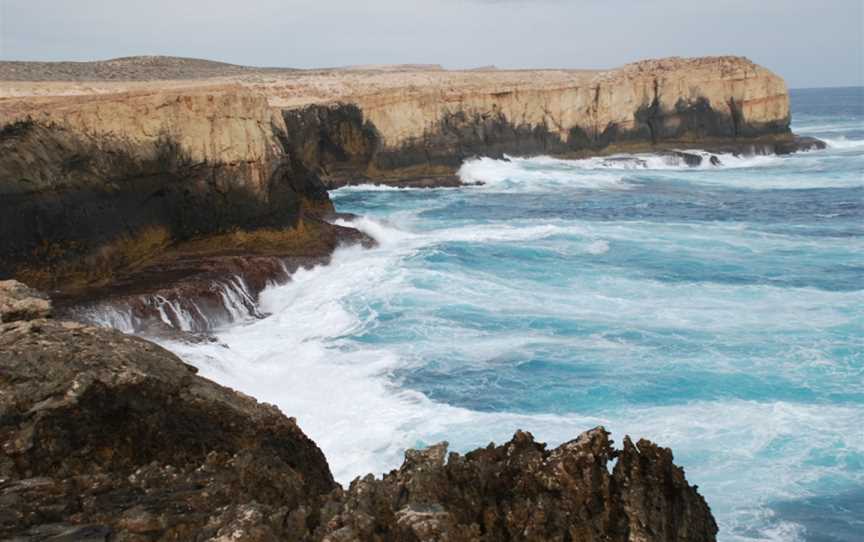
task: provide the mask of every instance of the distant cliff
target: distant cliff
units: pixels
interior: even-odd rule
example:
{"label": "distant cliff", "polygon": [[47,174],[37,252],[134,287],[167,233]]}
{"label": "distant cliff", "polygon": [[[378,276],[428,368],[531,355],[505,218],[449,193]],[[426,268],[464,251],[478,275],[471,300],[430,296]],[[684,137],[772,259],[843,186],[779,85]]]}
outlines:
{"label": "distant cliff", "polygon": [[299,154],[307,165],[318,170],[333,185],[358,174],[373,179],[451,174],[470,156],[535,155],[583,156],[606,153],[694,147],[748,153],[786,153],[818,143],[797,139],[790,131],[789,94],[782,78],[742,57],[645,60],[616,70],[589,72],[581,71],[451,72],[404,74],[399,79],[388,74],[370,74],[357,81],[333,74],[321,75],[306,84],[318,92],[308,92],[307,101],[274,88],[270,100],[282,105],[286,124]]}
{"label": "distant cliff", "polygon": [[[210,251],[243,255],[255,249],[236,245],[225,235],[254,231],[269,231],[270,254],[298,255],[321,256],[338,243],[339,232],[320,219],[333,210],[325,188],[361,181],[392,182],[453,176],[464,159],[478,155],[490,156],[551,154],[565,156],[692,147],[755,153],[786,152],[816,144],[798,139],[789,131],[789,99],[783,79],[741,57],[643,61],[610,71],[445,71],[414,66],[316,71],[266,70],[162,58],[122,59],[97,64],[0,62],[0,76],[8,79],[0,89],[0,277],[18,276],[41,288],[66,289],[117,282],[118,275],[160,264],[155,257],[186,242],[214,240]],[[177,80],[144,80],[162,65]],[[113,67],[118,78],[93,80]],[[273,240],[285,236],[283,249]],[[29,74],[40,82],[21,81]],[[184,69],[195,71],[182,79]]]}

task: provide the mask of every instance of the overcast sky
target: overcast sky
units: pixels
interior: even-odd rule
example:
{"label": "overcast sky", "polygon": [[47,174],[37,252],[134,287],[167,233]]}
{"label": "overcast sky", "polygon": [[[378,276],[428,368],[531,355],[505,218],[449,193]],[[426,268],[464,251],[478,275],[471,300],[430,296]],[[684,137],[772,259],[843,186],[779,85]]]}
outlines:
{"label": "overcast sky", "polygon": [[147,54],[199,57],[242,64],[308,68],[381,63],[437,63],[453,69],[493,64],[504,68],[605,68],[648,57],[742,54],[784,76],[791,87],[864,85],[864,25],[863,0],[565,0],[24,0],[0,0],[0,58],[7,60],[87,60]]}

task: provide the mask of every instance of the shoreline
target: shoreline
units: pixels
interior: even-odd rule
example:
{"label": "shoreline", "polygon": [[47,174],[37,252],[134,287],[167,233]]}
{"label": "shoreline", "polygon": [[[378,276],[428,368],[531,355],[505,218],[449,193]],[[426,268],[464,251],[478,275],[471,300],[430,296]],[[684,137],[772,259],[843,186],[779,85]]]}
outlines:
{"label": "shoreline", "polygon": [[[209,330],[242,317],[260,317],[257,306],[258,295],[268,285],[286,283],[297,270],[328,264],[335,248],[357,244],[369,249],[378,242],[361,231],[332,224],[330,220],[339,219],[350,221],[358,217],[335,210],[324,214],[324,220],[310,216],[305,219],[325,228],[327,240],[319,248],[316,241],[308,248],[296,250],[291,231],[241,235],[244,239],[239,243],[230,236],[193,240],[163,249],[156,257],[136,267],[123,270],[109,282],[87,286],[79,290],[52,291],[58,313],[76,318],[122,307],[127,315],[113,323],[128,332],[142,332],[164,337],[174,336],[195,342],[207,341]],[[757,143],[716,142],[710,146],[701,142],[690,145],[680,142],[663,145],[632,145],[554,157],[561,160],[603,157],[650,155],[676,161],[690,168],[724,165],[714,153],[726,153],[736,156],[756,156],[776,153],[756,152],[776,143],[771,138]],[[384,187],[422,189],[481,186],[483,182],[465,182],[456,174],[437,177],[424,177],[395,180],[361,178],[341,183],[323,183],[328,191],[346,187],[367,185]],[[796,136],[793,149],[779,155],[825,149],[825,143],[815,138]],[[708,152],[708,156],[693,153],[690,149]]]}
{"label": "shoreline", "polygon": [[[820,141],[792,134],[787,86],[776,74],[741,57],[651,59],[604,71],[553,70],[452,72],[415,66],[397,70],[251,71],[210,63],[194,69],[230,71],[219,79],[161,80],[136,83],[100,81],[9,82],[0,89],[0,278],[18,279],[54,294],[60,318],[80,316],[76,311],[110,309],[113,327],[172,340],[209,344],[213,329],[240,319],[265,317],[258,303],[260,292],[330,258],[344,243],[369,248],[376,241],[358,229],[331,223],[342,218],[327,191],[359,183],[411,188],[462,187],[459,169],[468,159],[548,155],[568,159],[646,152],[692,167],[721,164],[715,152],[750,155],[782,154],[825,147]],[[96,535],[182,538],[203,528],[211,536],[258,531],[299,540],[367,539],[382,531],[398,538],[507,539],[529,531],[538,539],[569,536],[587,540],[670,539],[715,540],[717,527],[706,503],[672,461],[672,452],[644,440],[615,451],[602,427],[550,451],[520,430],[508,443],[446,458],[446,444],[407,453],[403,466],[380,479],[366,477],[339,488],[318,446],[277,409],[204,379],[177,357],[147,341],[102,328],[52,318],[40,293],[4,282],[0,356],[15,378],[1,379],[8,412],[0,429],[12,445],[0,455],[0,493],[16,508],[1,533]],[[83,66],[38,65],[34,69],[63,74]],[[143,59],[122,59],[115,70],[139,70]],[[314,310],[303,325],[316,326]]]}
{"label": "shoreline", "polygon": [[[527,529],[546,539],[578,530],[586,540],[628,541],[633,536],[713,541],[718,528],[706,503],[672,460],[672,452],[643,439],[635,443],[625,436],[621,450],[614,448],[606,430],[598,426],[551,451],[520,430],[505,444],[448,456],[446,441],[420,451],[407,449],[402,467],[378,478],[370,474],[343,488],[335,483],[322,452],[295,423],[276,408],[197,376],[197,370],[156,344],[112,330],[53,319],[49,300],[15,281],[0,282],[0,364],[14,379],[2,382],[6,415],[0,419],[0,431],[7,443],[0,458],[0,496],[7,507],[0,519],[0,535],[33,539],[56,536],[105,540],[116,536],[172,539],[231,534],[233,539],[322,541],[343,538],[367,540],[380,533],[407,539],[474,539],[481,525],[491,539],[500,540]],[[532,512],[537,501],[544,501],[545,514]]]}

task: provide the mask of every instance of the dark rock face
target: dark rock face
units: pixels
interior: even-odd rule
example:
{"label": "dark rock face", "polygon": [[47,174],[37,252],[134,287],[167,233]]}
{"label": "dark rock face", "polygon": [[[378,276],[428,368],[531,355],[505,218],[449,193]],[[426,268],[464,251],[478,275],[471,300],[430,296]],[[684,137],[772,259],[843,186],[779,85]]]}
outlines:
{"label": "dark rock face", "polygon": [[501,159],[507,154],[519,156],[546,155],[580,157],[617,152],[666,152],[679,155],[688,165],[699,166],[699,156],[676,152],[676,148],[695,148],[740,154],[780,154],[825,148],[824,143],[815,139],[794,137],[790,132],[788,119],[767,124],[745,123],[732,103],[728,108],[732,114],[717,110],[703,98],[691,103],[679,102],[673,111],[664,111],[657,102],[639,108],[635,114],[637,124],[631,130],[612,124],[593,134],[574,127],[566,141],[545,127],[513,124],[500,112],[469,115],[462,111],[445,114],[422,138],[412,139],[397,148],[386,147],[376,126],[364,117],[362,110],[353,104],[317,105],[282,111],[288,132],[286,145],[293,155],[301,157],[304,168],[317,172],[328,189],[363,183],[380,183],[398,186],[458,186],[458,179],[453,175],[467,158],[483,156]]}
{"label": "dark rock face", "polygon": [[[20,540],[200,540],[232,535],[237,524],[254,520],[240,540],[269,540],[296,527],[290,514],[317,507],[316,503],[335,486],[323,454],[295,423],[276,409],[194,375],[196,370],[157,345],[114,331],[67,322],[40,319],[0,324],[0,443],[0,538]],[[316,517],[302,513],[313,526]]]}
{"label": "dark rock face", "polygon": [[315,105],[297,109],[282,111],[287,131],[283,143],[289,154],[299,160],[306,169],[317,172],[324,180],[357,177],[363,177],[382,145],[380,134],[372,123],[364,120],[362,111],[356,105],[340,104],[335,106]]}
{"label": "dark rock face", "polygon": [[[155,344],[111,330],[42,318],[45,314],[19,313],[17,319],[0,324],[0,536],[4,540],[180,541],[227,540],[274,541],[506,541],[713,541],[718,529],[703,498],[685,480],[683,470],[673,464],[671,452],[644,440],[635,445],[625,438],[623,451],[615,451],[606,431],[599,427],[551,451],[520,431],[506,445],[446,456],[446,443],[407,453],[404,465],[381,478],[357,478],[346,491],[335,484],[321,450],[280,410],[196,376],[195,369]],[[14,296],[20,302],[24,286],[16,283],[0,291],[0,305]],[[609,461],[618,459],[610,474]]]}
{"label": "dark rock face", "polygon": [[[333,211],[326,190],[318,178],[282,153],[260,162],[195,163],[169,138],[139,149],[108,138],[90,139],[61,127],[22,120],[0,129],[0,235],[4,252],[0,264],[0,277],[23,276],[43,288],[65,287],[71,282],[95,283],[100,276],[142,260],[170,243],[237,230],[296,227],[304,214]],[[266,181],[262,187],[248,181],[263,168]]]}
{"label": "dark rock face", "polygon": [[533,127],[525,125],[514,125],[500,112],[483,115],[468,115],[460,110],[446,115],[439,121],[437,130],[429,133],[422,139],[411,141],[400,149],[383,151],[376,156],[375,164],[378,169],[385,170],[407,168],[424,162],[430,166],[456,170],[466,158],[476,156],[503,157],[505,153],[522,156],[545,154],[560,154],[568,151],[568,146],[544,127]]}
{"label": "dark rock face", "polygon": [[629,133],[619,134],[626,139],[646,139],[655,144],[664,140],[679,140],[715,138],[751,138],[775,135],[784,135],[791,134],[789,117],[770,123],[759,123],[745,122],[739,105],[731,97],[727,109],[732,113],[717,111],[707,99],[701,97],[691,102],[679,99],[673,110],[667,111],[660,107],[659,98],[655,97],[651,104],[640,107],[634,115],[639,124],[637,129]]}

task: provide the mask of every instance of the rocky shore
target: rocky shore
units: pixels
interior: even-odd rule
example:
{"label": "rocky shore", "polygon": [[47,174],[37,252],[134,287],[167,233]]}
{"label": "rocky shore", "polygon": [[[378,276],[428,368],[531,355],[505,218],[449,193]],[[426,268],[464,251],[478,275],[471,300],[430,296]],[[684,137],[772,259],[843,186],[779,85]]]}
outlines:
{"label": "rocky shore", "polygon": [[231,257],[271,258],[267,280],[283,280],[285,274],[274,258],[326,259],[337,244],[361,241],[361,234],[333,226],[327,218],[334,211],[326,190],[349,184],[370,183],[415,187],[458,186],[456,173],[463,161],[475,156],[538,155],[578,157],[625,152],[680,152],[691,148],[747,154],[784,153],[820,147],[820,142],[791,134],[788,92],[782,78],[742,57],[675,58],[638,62],[614,70],[449,71],[427,66],[372,67],[335,70],[262,69],[188,59],[135,57],[92,63],[0,63],[0,278],[17,278],[64,299],[90,300],[133,292],[168,298],[158,288],[185,282],[226,284],[239,276],[250,286],[245,294],[255,297],[253,284],[263,283]]}
{"label": "rocky shore", "polygon": [[622,450],[614,448],[607,432],[598,427],[550,451],[527,433],[518,431],[510,442],[464,454],[448,453],[446,442],[421,451],[407,450],[403,466],[379,478],[369,474],[343,489],[334,482],[324,455],[293,420],[272,407],[195,375],[197,370],[154,343],[108,329],[53,319],[49,300],[14,280],[0,283],[0,539],[19,541],[278,541],[502,541],[506,540],[663,541],[713,541],[718,529],[704,500],[674,464],[671,451],[649,442],[624,439]]}
{"label": "rocky shore", "polygon": [[459,186],[459,165],[473,157],[549,155],[572,157],[650,152],[693,166],[717,165],[718,157],[689,152],[693,149],[742,154],[787,153],[825,146],[790,133],[789,97],[783,79],[744,58],[728,57],[644,61],[612,70],[449,71],[427,66],[373,67],[338,70],[259,69],[191,59],[148,57],[89,63],[0,63],[0,279],[18,279],[51,295],[55,302],[13,280],[0,283],[0,540],[166,540],[406,540],[714,541],[717,528],[706,503],[673,462],[671,452],[644,440],[615,449],[607,432],[598,427],[551,451],[520,431],[508,443],[458,455],[442,444],[407,453],[403,466],[379,479],[369,475],[342,489],[335,483],[322,452],[279,410],[197,376],[195,369],[153,343],[84,321],[149,335],[180,333],[185,340],[208,340],[207,331],[241,317],[261,317],[256,297],[268,284],[289,280],[295,269],[326,263],[338,246],[375,243],[336,213],[327,190],[350,184],[372,183],[411,187]]}

